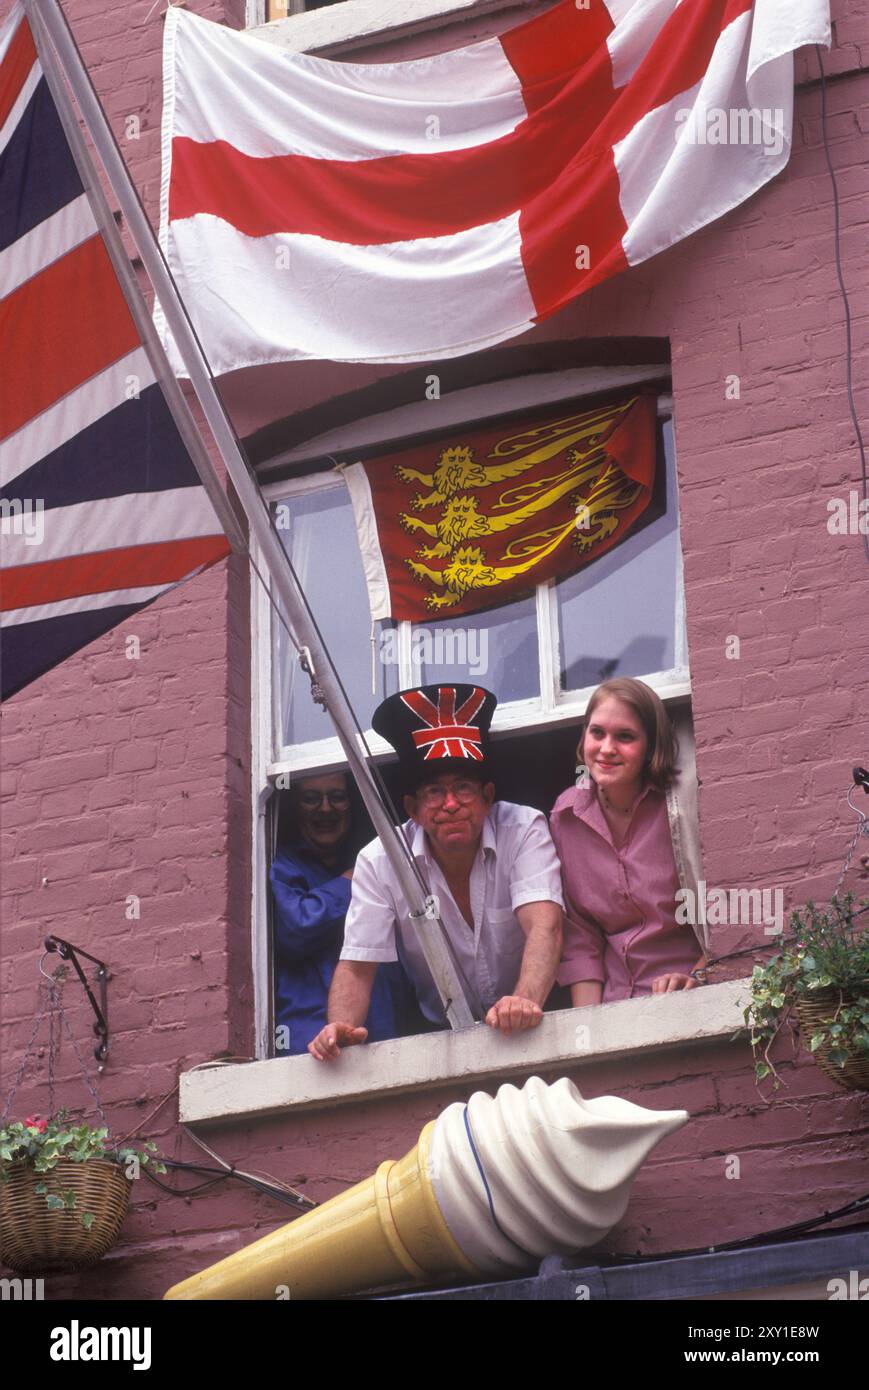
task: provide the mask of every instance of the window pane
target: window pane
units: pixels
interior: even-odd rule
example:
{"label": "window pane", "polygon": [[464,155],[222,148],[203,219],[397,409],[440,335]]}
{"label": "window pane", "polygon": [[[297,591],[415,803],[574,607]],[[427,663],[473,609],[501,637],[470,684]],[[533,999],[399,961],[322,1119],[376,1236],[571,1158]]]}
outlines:
{"label": "window pane", "polygon": [[677,491],[671,420],[659,425],[659,467],[663,449],[666,472],[666,512],[586,568],[556,586],[560,638],[562,689],[577,690],[593,687],[614,675],[639,677],[675,668],[679,546]]}
{"label": "window pane", "polygon": [[[368,730],[373,709],[386,695],[399,688],[397,663],[381,659],[388,652],[387,639],[380,636],[392,623],[375,624],[375,693],[372,689],[371,617],[356,531],[347,489],[341,484],[332,489],[290,498],[281,503],[281,521],[289,513],[289,526],[283,525],[277,530],[289,554],[321,634],[362,728]],[[335,731],[327,714],[311,700],[309,678],[301,669],[281,623],[276,623],[280,700],[279,726],[284,744],[297,744],[332,737]]]}
{"label": "window pane", "polygon": [[320,8],[340,2],[340,0],[267,0],[266,7],[267,22],[284,19],[295,14],[300,14],[306,11]]}
{"label": "window pane", "polygon": [[532,697],[539,694],[538,648],[535,599],[533,595],[525,599],[498,609],[456,618],[448,622],[422,625],[413,629],[412,652],[420,658],[420,683],[451,682],[479,683],[493,691],[501,704],[508,701]]}

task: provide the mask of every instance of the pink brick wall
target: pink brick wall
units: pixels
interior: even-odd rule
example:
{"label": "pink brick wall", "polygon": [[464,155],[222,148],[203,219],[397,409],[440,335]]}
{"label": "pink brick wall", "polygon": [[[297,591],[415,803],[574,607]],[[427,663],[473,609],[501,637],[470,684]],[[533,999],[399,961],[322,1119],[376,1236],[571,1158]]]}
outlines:
{"label": "pink brick wall", "polygon": [[[852,762],[868,762],[866,569],[859,538],[828,535],[826,502],[858,485],[858,461],[846,405],[842,313],[833,264],[832,207],[820,138],[815,56],[800,56],[794,154],[788,171],[741,209],[658,259],[602,286],[532,335],[537,342],[604,337],[669,337],[671,345],[705,868],[710,884],[784,887],[789,903],[832,891],[852,822],[841,798]],[[253,1045],[249,947],[249,712],[248,593],[243,564],[232,559],[83,651],[8,704],[3,713],[2,1090],[9,1085],[32,1027],[40,943],[48,930],[70,938],[111,964],[112,1056],[98,1090],[119,1135],[140,1124],[174,1157],[200,1157],[176,1125],[174,1097],[149,1119],[185,1067],[220,1054],[248,1056]],[[754,1088],[745,1044],[672,1051],[574,1073],[588,1095],[614,1092],[660,1109],[686,1105],[693,1123],[660,1147],[640,1176],[628,1216],[608,1247],[649,1251],[709,1243],[799,1219],[839,1204],[863,1190],[866,1113],[862,1098],[841,1094],[807,1061],[784,1066],[788,1103],[763,1104]],[[170,1198],[140,1184],[120,1248],[92,1272],[51,1285],[52,1296],[149,1297],[286,1218],[276,1203],[230,1184],[195,1199]],[[423,1122],[464,1092],[456,1090],[211,1131],[210,1142],[240,1166],[270,1172],[322,1200],[411,1145]],[[151,4],[76,0],[65,8],[119,139],[129,113],[142,115],[142,139],[121,144],[152,220],[158,212],[161,20]],[[854,316],[856,409],[867,418],[867,119],[869,22],[858,0],[834,0],[837,47],[828,58],[831,151],[842,198],[842,255]],[[240,431],[394,372],[305,364],[237,374],[224,385]],[[465,27],[364,51],[364,61],[393,58],[465,41]],[[68,1044],[59,1063],[64,1099],[87,1108]],[[48,1110],[44,1071],[24,1083],[18,1113]],[[71,1027],[89,1056],[90,1012],[70,985]],[[745,932],[723,928],[714,945],[722,953],[739,945]],[[724,1177],[725,1156],[736,1153],[743,1167],[739,1182]],[[740,376],[741,400],[724,400],[725,376]],[[124,637],[141,637],[141,660],[125,660]],[[725,638],[741,636],[741,658],[726,660]],[[141,898],[140,920],[124,917],[129,893]],[[196,1],[196,12],[220,20],[223,7]]]}

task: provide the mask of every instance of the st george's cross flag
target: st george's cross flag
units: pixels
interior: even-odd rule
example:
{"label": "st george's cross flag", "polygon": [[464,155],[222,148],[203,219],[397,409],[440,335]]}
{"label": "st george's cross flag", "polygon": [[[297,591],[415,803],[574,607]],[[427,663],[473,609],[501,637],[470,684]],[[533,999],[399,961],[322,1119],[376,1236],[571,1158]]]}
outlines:
{"label": "st george's cross flag", "polygon": [[[182,420],[177,410],[186,410],[141,300],[140,320],[149,331],[147,347],[121,287],[66,135],[24,12],[17,4],[0,29],[0,343],[0,675],[4,700],[168,590],[228,554],[230,546],[191,458],[190,447],[204,448],[191,421]],[[171,409],[158,376],[168,382],[177,397]]]}
{"label": "st george's cross flag", "polygon": [[[308,56],[170,7],[165,22],[161,243],[215,373],[298,358],[393,362],[444,358],[498,344],[546,319],[589,288],[679,242],[742,203],[785,167],[790,154],[793,101],[793,51],[806,44],[830,45],[829,0],[566,0],[529,22],[471,46],[408,62],[360,65]],[[174,368],[183,375],[183,365],[166,338]]]}

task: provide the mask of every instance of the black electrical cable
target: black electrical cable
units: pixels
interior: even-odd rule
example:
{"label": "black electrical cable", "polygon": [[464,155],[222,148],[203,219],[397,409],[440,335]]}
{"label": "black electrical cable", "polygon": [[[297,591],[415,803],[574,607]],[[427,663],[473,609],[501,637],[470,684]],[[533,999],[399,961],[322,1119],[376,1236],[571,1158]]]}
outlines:
{"label": "black electrical cable", "polygon": [[161,1162],[168,1168],[179,1171],[214,1174],[210,1179],[183,1190],[165,1182],[145,1164],[141,1168],[141,1173],[160,1189],[173,1196],[184,1197],[192,1196],[209,1189],[222,1181],[233,1178],[299,1211],[314,1210],[319,1204],[309,1198],[297,1197],[275,1186],[234,1169],[223,1170],[204,1165],[161,1158]]}
{"label": "black electrical cable", "polygon": [[[853,360],[852,327],[850,304],[842,270],[840,212],[837,181],[830,153],[827,126],[826,81],[820,46],[816,45],[815,49],[820,73],[821,87],[821,122],[824,151],[832,187],[834,215],[834,239],[836,271],[845,313],[846,345],[846,374],[849,409],[856,436],[861,462],[861,478],[864,504],[869,496],[869,484],[865,446],[854,399],[853,382]],[[869,562],[869,535],[864,531],[862,535],[865,556]]]}
{"label": "black electrical cable", "polygon": [[600,1257],[608,1264],[616,1265],[652,1262],[698,1255],[711,1254],[750,1248],[776,1239],[795,1237],[865,1209],[869,1211],[869,1192],[838,1209],[798,1222],[759,1233],[755,1235],[713,1245],[650,1254],[608,1255]]}

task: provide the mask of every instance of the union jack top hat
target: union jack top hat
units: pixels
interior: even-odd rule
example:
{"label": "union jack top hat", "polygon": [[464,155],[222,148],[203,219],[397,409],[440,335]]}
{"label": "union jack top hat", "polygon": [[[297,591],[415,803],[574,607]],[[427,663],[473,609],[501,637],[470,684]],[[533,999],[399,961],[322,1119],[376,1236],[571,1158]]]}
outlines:
{"label": "union jack top hat", "polygon": [[401,777],[407,791],[412,792],[424,781],[444,773],[465,772],[482,773],[488,778],[490,771],[489,727],[497,702],[497,696],[481,687],[469,684],[433,684],[398,692],[378,705],[372,718],[372,728],[390,743],[398,754]]}

